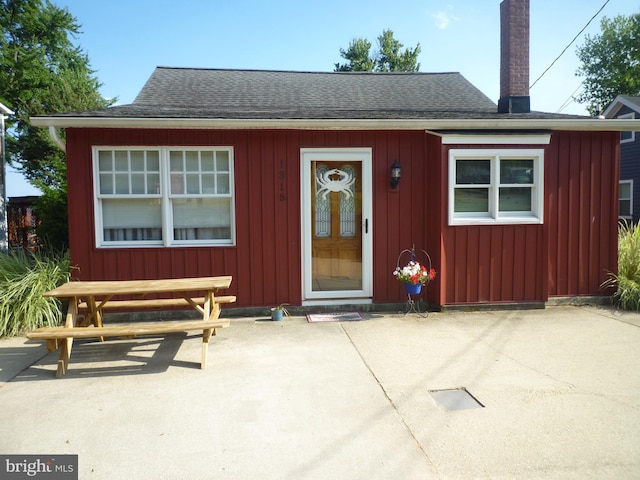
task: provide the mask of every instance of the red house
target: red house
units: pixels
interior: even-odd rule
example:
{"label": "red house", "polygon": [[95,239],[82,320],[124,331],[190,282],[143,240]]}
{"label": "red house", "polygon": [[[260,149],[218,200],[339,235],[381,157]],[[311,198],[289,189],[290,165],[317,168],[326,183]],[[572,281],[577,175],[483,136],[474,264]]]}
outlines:
{"label": "red house", "polygon": [[[66,128],[71,256],[84,280],[233,275],[238,308],[276,305],[396,304],[407,299],[401,285],[392,274],[401,251],[412,246],[427,251],[438,274],[427,290],[428,301],[437,306],[512,303],[543,304],[554,297],[603,295],[600,285],[617,266],[617,213],[619,130],[640,129],[637,122],[530,112],[528,86],[528,0],[503,1],[501,97],[497,106],[458,73],[324,73],[173,68],[157,67],[133,103],[103,110],[34,117],[33,125]],[[393,166],[401,168],[400,180],[390,178]]]}

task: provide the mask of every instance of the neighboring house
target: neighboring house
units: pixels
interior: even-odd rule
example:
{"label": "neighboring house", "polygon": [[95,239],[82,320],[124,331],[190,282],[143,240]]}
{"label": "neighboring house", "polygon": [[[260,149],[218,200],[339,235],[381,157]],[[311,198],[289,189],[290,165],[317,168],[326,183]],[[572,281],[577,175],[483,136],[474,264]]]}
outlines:
{"label": "neighboring house", "polygon": [[[619,218],[637,223],[640,219],[640,135],[635,131],[622,131],[620,135],[620,168],[619,191]],[[604,113],[606,119],[626,119],[631,120],[640,119],[640,96],[618,95]]]}
{"label": "neighboring house", "polygon": [[[402,250],[413,247],[427,250],[439,275],[427,290],[428,301],[439,306],[508,303],[543,304],[554,297],[603,295],[600,285],[617,266],[618,166],[620,121],[530,111],[528,91],[528,0],[506,0],[501,6],[503,20],[501,94],[498,107],[458,73],[322,73],[174,68],[157,68],[132,104],[93,111],[33,117],[33,125],[66,128],[71,256],[82,280],[234,275],[231,293],[237,295],[239,306],[393,303],[406,301],[406,294],[392,274]],[[401,177],[394,189],[391,184],[391,169],[400,165]]]}
{"label": "neighboring house", "polygon": [[39,197],[35,196],[25,196],[23,197],[10,197],[8,203],[7,212],[8,236],[9,248],[15,249],[36,250],[41,246],[37,235],[37,229],[40,222],[34,211],[34,204]]}

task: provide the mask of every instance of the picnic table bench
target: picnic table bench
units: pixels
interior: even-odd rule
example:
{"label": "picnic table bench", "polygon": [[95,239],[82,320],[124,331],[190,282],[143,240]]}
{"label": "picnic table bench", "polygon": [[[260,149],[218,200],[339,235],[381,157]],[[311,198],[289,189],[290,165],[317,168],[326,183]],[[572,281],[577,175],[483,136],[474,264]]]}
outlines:
{"label": "picnic table bench", "polygon": [[[71,281],[43,295],[47,297],[54,297],[68,300],[69,304],[64,325],[59,327],[41,327],[27,334],[27,338],[45,340],[48,351],[54,351],[60,348],[60,355],[57,366],[56,377],[62,377],[67,371],[74,338],[97,338],[101,341],[106,337],[121,337],[130,338],[140,335],[161,334],[202,330],[202,345],[201,368],[206,368],[209,338],[217,333],[217,329],[227,327],[230,321],[219,318],[220,304],[235,302],[236,296],[215,296],[217,290],[229,288],[232,280],[230,276],[171,279],[119,281]],[[202,320],[168,321],[109,325],[105,326],[102,322],[104,309],[141,309],[191,306],[202,314]],[[175,294],[180,296],[173,298],[144,298],[148,294],[159,295]],[[205,292],[204,296],[194,296],[193,292]],[[134,297],[124,299],[120,296]]]}

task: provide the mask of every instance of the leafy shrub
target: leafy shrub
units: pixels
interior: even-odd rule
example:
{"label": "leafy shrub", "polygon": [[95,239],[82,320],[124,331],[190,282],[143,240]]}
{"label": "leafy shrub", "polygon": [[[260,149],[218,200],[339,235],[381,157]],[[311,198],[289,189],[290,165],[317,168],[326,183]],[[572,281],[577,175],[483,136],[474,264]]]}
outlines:
{"label": "leafy shrub", "polygon": [[615,302],[621,309],[640,311],[640,228],[634,224],[622,223],[619,228],[618,243],[618,274],[611,274],[608,280],[604,282],[603,287],[614,287],[616,290],[613,296]]}
{"label": "leafy shrub", "polygon": [[52,326],[60,324],[62,319],[62,314],[59,300],[52,298],[44,298],[42,294],[68,281],[70,274],[70,267],[69,256],[67,252],[60,254],[12,251],[7,253],[0,252],[0,336],[14,336],[41,326]]}

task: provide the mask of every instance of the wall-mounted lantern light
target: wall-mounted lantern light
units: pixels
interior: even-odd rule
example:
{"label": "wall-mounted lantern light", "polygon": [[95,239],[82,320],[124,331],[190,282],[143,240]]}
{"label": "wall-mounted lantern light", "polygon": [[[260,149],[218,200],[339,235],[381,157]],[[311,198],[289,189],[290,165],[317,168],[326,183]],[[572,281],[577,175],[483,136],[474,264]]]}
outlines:
{"label": "wall-mounted lantern light", "polygon": [[398,187],[402,173],[402,168],[399,162],[395,161],[391,166],[390,179],[390,185],[391,189],[396,190]]}

